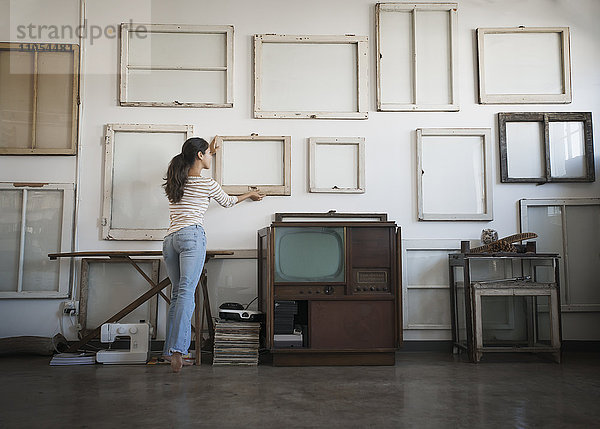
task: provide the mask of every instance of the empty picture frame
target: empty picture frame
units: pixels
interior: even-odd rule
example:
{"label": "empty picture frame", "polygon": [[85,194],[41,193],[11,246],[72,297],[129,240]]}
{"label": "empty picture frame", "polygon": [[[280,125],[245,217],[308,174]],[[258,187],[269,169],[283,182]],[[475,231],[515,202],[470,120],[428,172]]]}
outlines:
{"label": "empty picture frame", "polygon": [[67,298],[69,294],[70,263],[66,257],[52,262],[48,257],[49,253],[70,252],[72,244],[74,201],[74,185],[70,183],[55,184],[13,183],[0,183],[0,260],[0,298]]}
{"label": "empty picture frame", "polygon": [[570,39],[569,27],[536,28],[518,27],[514,28],[477,28],[479,75],[479,104],[571,103],[572,99],[571,90]]}
{"label": "empty picture frame", "polygon": [[122,23],[121,30],[120,84],[120,106],[199,107],[233,107],[233,26],[208,26]]}
{"label": "empty picture frame", "polygon": [[35,43],[8,43],[0,42],[0,155],[76,155],[77,145],[79,82],[79,46],[71,44]]}
{"label": "empty picture frame", "polygon": [[222,187],[225,192],[232,195],[239,195],[251,191],[260,191],[266,195],[279,196],[291,196],[291,136],[264,136],[252,135],[250,136],[216,136],[215,144],[219,148],[216,152],[214,178]]}
{"label": "empty picture frame", "polygon": [[560,112],[546,113],[521,112],[517,113],[498,113],[501,179],[502,183],[519,182],[543,183],[548,182],[593,182],[595,177],[592,120],[591,112]]}
{"label": "empty picture frame", "polygon": [[254,36],[254,118],[305,118],[328,119],[366,119],[368,115],[368,38],[364,36],[345,35],[341,36],[307,36],[258,34]]}
{"label": "empty picture frame", "polygon": [[[81,333],[85,335],[97,328],[117,312],[149,290],[149,284],[127,260],[107,259],[83,258],[81,267],[79,323],[81,327]],[[149,323],[153,328],[151,337],[156,339],[158,299],[155,295],[118,321],[122,323],[139,323],[143,320]],[[144,273],[157,285],[159,279],[159,273],[160,259],[137,259],[133,260]]]}
{"label": "empty picture frame", "polygon": [[493,220],[493,208],[491,160],[491,130],[487,128],[464,128],[458,129],[428,128],[426,129],[417,129],[417,177],[418,219],[422,221],[437,220],[458,221]]}
{"label": "empty picture frame", "polygon": [[413,3],[379,3],[376,7],[377,69],[377,111],[458,111],[457,42],[457,14],[458,4],[454,2],[442,3],[417,2]]}
{"label": "empty picture frame", "polygon": [[167,198],[161,185],[166,174],[168,164],[173,157],[181,152],[181,148],[184,142],[193,135],[193,125],[108,124],[106,128],[105,141],[105,163],[102,232],[103,239],[111,240],[162,240],[167,230],[169,222],[169,210]]}
{"label": "empty picture frame", "polygon": [[311,137],[309,141],[309,191],[316,193],[365,193],[365,139],[361,137]]}

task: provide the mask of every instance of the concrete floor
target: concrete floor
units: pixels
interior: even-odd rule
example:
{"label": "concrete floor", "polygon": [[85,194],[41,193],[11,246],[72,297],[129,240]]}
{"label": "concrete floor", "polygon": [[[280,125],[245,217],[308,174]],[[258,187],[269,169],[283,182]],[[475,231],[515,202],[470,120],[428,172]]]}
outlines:
{"label": "concrete floor", "polygon": [[399,427],[422,428],[528,428],[600,427],[600,353],[566,353],[560,365],[529,355],[485,355],[481,364],[471,364],[441,353],[398,353],[396,367],[299,367],[287,368],[262,365],[258,367],[184,367],[180,374],[173,374],[167,365],[50,367],[46,357],[0,357],[0,428],[99,428],[130,427],[185,428],[189,427],[228,428],[265,428],[311,427],[378,428]]}

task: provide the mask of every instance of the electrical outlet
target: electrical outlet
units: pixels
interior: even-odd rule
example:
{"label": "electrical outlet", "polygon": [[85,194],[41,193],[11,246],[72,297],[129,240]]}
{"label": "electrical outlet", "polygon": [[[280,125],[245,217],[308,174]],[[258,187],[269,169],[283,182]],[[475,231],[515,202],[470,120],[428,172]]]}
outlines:
{"label": "electrical outlet", "polygon": [[64,314],[73,316],[79,314],[79,301],[75,301],[71,300],[72,301],[64,301],[63,304],[63,312]]}

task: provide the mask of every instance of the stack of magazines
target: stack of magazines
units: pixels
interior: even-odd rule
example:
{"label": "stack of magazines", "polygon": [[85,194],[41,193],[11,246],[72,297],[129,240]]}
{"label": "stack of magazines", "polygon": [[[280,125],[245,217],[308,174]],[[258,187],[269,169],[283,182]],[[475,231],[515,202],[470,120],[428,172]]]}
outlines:
{"label": "stack of magazines", "polygon": [[50,366],[76,365],[82,365],[95,364],[95,353],[60,353],[53,356],[50,362]]}
{"label": "stack of magazines", "polygon": [[258,358],[260,323],[254,322],[237,322],[221,320],[217,320],[215,327],[215,334],[213,360],[213,365],[258,365]]}

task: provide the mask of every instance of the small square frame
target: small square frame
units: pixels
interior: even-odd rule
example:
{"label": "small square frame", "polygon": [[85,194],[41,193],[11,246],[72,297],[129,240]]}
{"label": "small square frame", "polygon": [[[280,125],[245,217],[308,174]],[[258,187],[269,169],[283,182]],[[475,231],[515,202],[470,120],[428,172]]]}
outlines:
{"label": "small square frame", "polygon": [[[365,193],[365,138],[361,137],[311,137],[309,140],[309,192],[314,193]],[[317,187],[317,174],[316,167],[317,147],[322,145],[341,146],[355,146],[357,149],[357,158],[356,163],[357,169],[356,173],[357,181],[356,187],[342,188],[335,186],[331,188],[321,188]]]}

